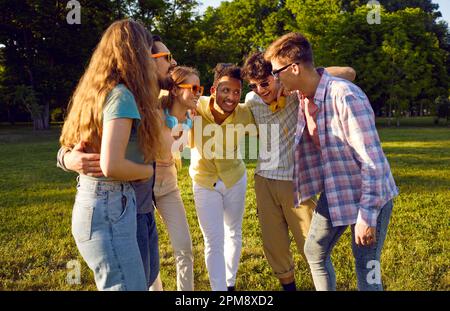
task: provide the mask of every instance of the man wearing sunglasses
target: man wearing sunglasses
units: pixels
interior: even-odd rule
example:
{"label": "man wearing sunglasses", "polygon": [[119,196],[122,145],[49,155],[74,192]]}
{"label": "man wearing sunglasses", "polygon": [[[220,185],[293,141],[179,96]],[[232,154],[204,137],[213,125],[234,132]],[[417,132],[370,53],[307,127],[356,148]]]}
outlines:
{"label": "man wearing sunglasses", "polygon": [[[135,188],[138,212],[137,210],[137,226],[138,230],[137,235],[138,243],[144,265],[145,274],[149,287],[155,283],[157,289],[161,289],[160,279],[156,282],[159,273],[159,255],[157,230],[153,212],[152,196],[148,194],[148,187],[152,187],[154,175],[150,181],[143,183],[136,183],[132,186]],[[66,171],[73,171],[82,174],[94,177],[102,177],[103,175],[99,164],[100,154],[86,153],[84,151],[85,142],[80,142],[71,150],[61,147],[58,152],[57,159],[57,166]],[[150,57],[155,60],[157,67],[157,72],[158,82],[161,89],[166,89],[173,84],[169,73],[178,65],[169,50],[157,35],[153,35],[153,44]]]}
{"label": "man wearing sunglasses", "polygon": [[[257,125],[267,125],[267,149],[271,154],[270,159],[277,157],[279,160],[276,167],[268,167],[261,153],[261,146],[254,178],[258,216],[261,227],[264,253],[275,275],[279,280],[284,290],[296,290],[294,274],[294,263],[290,248],[289,230],[293,234],[299,253],[304,257],[303,247],[310,225],[312,214],[316,205],[313,199],[306,200],[296,207],[294,203],[293,170],[294,171],[293,153],[294,139],[297,121],[298,107],[297,95],[293,94],[285,98],[279,83],[271,74],[272,68],[271,63],[265,60],[262,52],[255,52],[247,58],[243,67],[243,77],[252,91],[246,95],[245,103],[250,107]],[[326,69],[336,75],[352,81],[355,77],[355,71],[348,67],[331,67]],[[274,125],[278,126],[278,149],[270,145],[272,140],[270,127]]]}
{"label": "man wearing sunglasses", "polygon": [[352,250],[355,262],[358,290],[382,290],[380,258],[393,205],[392,200],[398,193],[388,162],[383,152],[376,128],[374,114],[367,96],[360,88],[348,81],[331,76],[327,70],[314,68],[313,55],[310,43],[304,36],[298,33],[290,33],[281,37],[271,44],[265,54],[265,59],[271,62],[273,77],[278,80],[289,90],[297,90],[296,94],[299,102],[297,128],[295,135],[294,172],[294,187],[298,195],[293,197],[303,201],[320,194],[320,198],[314,212],[304,249],[317,290],[336,290],[336,278],[331,259],[331,251],[349,225],[352,232]]}
{"label": "man wearing sunglasses", "polygon": [[153,35],[154,42],[152,48],[152,52],[151,57],[155,60],[157,67],[157,72],[159,84],[160,84],[160,88],[165,90],[168,89],[171,84],[170,72],[177,66],[177,63],[170,51],[161,40],[160,36]]}

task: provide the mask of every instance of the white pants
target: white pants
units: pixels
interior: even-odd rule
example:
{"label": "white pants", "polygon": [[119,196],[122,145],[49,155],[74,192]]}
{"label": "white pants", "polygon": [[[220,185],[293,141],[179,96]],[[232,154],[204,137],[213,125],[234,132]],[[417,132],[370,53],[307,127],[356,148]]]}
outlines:
{"label": "white pants", "polygon": [[234,286],[242,247],[242,225],[245,202],[247,179],[246,172],[244,176],[234,185],[227,190],[222,180],[218,180],[213,190],[205,188],[195,183],[193,185],[194,198],[200,227],[204,238],[205,254],[205,259],[210,281],[212,291],[226,291],[228,286]]}

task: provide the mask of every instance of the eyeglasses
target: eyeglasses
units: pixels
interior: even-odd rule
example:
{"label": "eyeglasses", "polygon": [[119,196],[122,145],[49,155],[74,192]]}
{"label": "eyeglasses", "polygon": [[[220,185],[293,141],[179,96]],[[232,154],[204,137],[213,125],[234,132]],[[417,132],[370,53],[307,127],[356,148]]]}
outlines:
{"label": "eyeglasses", "polygon": [[265,81],[263,82],[258,84],[256,83],[252,83],[248,84],[249,88],[253,90],[257,89],[258,85],[262,88],[266,88],[271,84],[267,81]]}
{"label": "eyeglasses", "polygon": [[204,89],[204,87],[199,85],[185,84],[179,84],[178,87],[186,89],[190,89],[193,94],[195,95],[200,94],[198,95],[202,96]]}
{"label": "eyeglasses", "polygon": [[159,52],[161,53],[151,54],[152,59],[153,58],[155,58],[166,57],[167,60],[170,64],[172,62],[173,58],[172,54],[169,52]]}
{"label": "eyeglasses", "polygon": [[290,66],[295,63],[296,64],[298,64],[298,62],[293,62],[280,68],[275,70],[272,70],[271,73],[274,78],[277,79],[279,78],[279,74],[283,71],[285,70]]}

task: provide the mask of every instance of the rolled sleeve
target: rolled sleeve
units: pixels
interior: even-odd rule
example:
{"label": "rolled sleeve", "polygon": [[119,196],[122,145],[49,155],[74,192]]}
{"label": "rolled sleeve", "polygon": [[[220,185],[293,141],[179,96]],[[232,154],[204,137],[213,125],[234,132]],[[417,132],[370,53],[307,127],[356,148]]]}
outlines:
{"label": "rolled sleeve", "polygon": [[56,166],[67,172],[69,172],[71,171],[67,169],[64,163],[64,155],[72,149],[63,146],[58,150],[57,157],[57,162]]}
{"label": "rolled sleeve", "polygon": [[350,93],[342,98],[343,108],[342,106],[341,120],[347,142],[352,147],[355,156],[361,166],[361,196],[359,204],[358,221],[363,221],[370,226],[376,226],[377,218],[381,208],[382,189],[383,178],[384,156],[376,129],[375,124],[374,114],[369,101],[364,94],[356,94]]}

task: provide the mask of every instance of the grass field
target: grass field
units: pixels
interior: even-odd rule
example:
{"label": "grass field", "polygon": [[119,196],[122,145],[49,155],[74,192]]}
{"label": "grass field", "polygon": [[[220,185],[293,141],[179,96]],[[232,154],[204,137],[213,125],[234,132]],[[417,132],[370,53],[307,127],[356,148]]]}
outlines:
{"label": "grass field", "polygon": [[[59,129],[36,134],[28,127],[0,127],[0,290],[95,290],[92,274],[78,253],[70,231],[71,212],[75,191],[75,174],[66,173],[56,168],[55,160],[58,143]],[[379,132],[397,184],[401,193],[395,201],[394,209],[382,257],[383,279],[386,290],[450,290],[450,133],[450,129],[445,127],[413,127],[409,128],[381,128]],[[255,161],[247,161],[249,182],[243,228],[243,248],[237,282],[237,290],[280,290],[262,251],[260,233],[256,212],[253,176]],[[210,290],[203,255],[203,239],[197,222],[188,170],[187,160],[179,176],[179,183],[186,208],[194,245],[195,285],[197,290]],[[349,229],[334,250],[333,258],[337,276],[337,286],[339,290],[356,290],[356,279],[351,252]],[[176,289],[174,260],[164,225],[159,221],[161,267],[162,281],[166,290]],[[297,284],[300,290],[313,290],[314,286],[307,267],[292,244],[292,248],[295,255]],[[65,278],[70,271],[66,266],[68,262],[75,259],[81,263],[81,285],[69,285]]]}

